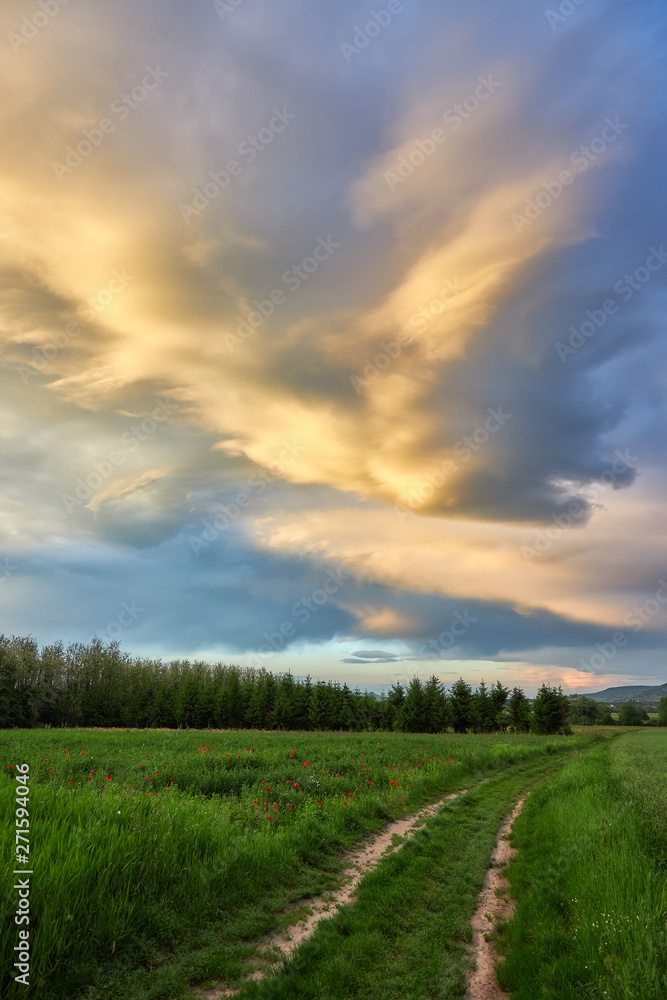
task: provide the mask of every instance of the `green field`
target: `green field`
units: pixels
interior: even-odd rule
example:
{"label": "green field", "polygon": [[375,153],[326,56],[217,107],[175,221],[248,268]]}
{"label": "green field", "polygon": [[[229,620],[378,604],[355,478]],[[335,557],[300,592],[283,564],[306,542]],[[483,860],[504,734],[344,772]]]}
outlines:
{"label": "green field", "polygon": [[[14,836],[14,767],[30,765],[31,936],[33,956],[30,988],[4,981],[3,996],[73,997],[86,986],[99,984],[90,997],[182,996],[188,984],[216,976],[235,983],[253,954],[253,938],[278,926],[280,912],[288,903],[336,885],[344,849],[387,822],[471,781],[586,742],[586,737],[313,734],[252,732],[17,730],[1,732],[4,779],[0,791],[8,873]],[[17,905],[11,874],[3,891],[3,916],[12,915]],[[12,934],[2,941],[2,969],[11,969]]]}
{"label": "green field", "polygon": [[[128,1000],[194,997],[197,986],[240,985],[251,969],[260,966],[259,937],[298,920],[297,901],[339,887],[345,851],[387,823],[464,786],[469,794],[443,807],[411,840],[364,877],[356,903],[324,922],[274,977],[243,985],[239,997],[310,998],[463,998],[471,919],[500,823],[520,795],[535,788],[515,829],[521,851],[511,877],[521,905],[501,943],[509,958],[501,973],[520,997],[663,997],[663,992],[596,992],[599,983],[611,984],[631,954],[646,954],[647,969],[664,959],[658,925],[664,919],[666,731],[582,726],[574,736],[494,735],[482,736],[268,732],[31,730],[0,732],[4,779],[0,783],[6,864],[2,901],[4,924],[14,930],[2,938],[3,997],[38,997],[42,1000]],[[14,848],[17,766],[29,764],[30,917],[31,975],[27,988],[9,977],[19,930],[12,922],[17,903]],[[611,914],[628,939],[627,955],[590,957],[600,936],[592,926],[601,913]],[[572,973],[587,965],[597,971],[579,985]],[[557,992],[569,976],[571,992]],[[565,958],[552,961],[566,941]],[[549,932],[534,931],[546,919]],[[534,992],[543,977],[546,992]]]}
{"label": "green field", "polygon": [[515,918],[501,934],[501,946],[508,959],[499,968],[499,981],[515,1000],[576,1000],[590,998],[625,1000],[664,1000],[667,988],[667,729],[636,730],[568,761],[561,773],[533,794],[514,826],[513,842],[520,850],[510,869],[510,881],[518,904]]}

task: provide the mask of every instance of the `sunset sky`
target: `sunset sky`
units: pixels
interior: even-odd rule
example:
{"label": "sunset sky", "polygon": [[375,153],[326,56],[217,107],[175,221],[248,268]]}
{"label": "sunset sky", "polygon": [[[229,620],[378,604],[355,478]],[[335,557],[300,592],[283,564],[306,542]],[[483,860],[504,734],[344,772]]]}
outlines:
{"label": "sunset sky", "polygon": [[531,695],[544,680],[571,692],[667,681],[667,437],[666,7],[650,0],[467,2],[318,0],[142,0],[7,0],[0,9],[2,73],[0,180],[0,633],[86,642],[95,634],[139,655],[219,660],[341,681],[375,690],[415,675],[519,685]]}

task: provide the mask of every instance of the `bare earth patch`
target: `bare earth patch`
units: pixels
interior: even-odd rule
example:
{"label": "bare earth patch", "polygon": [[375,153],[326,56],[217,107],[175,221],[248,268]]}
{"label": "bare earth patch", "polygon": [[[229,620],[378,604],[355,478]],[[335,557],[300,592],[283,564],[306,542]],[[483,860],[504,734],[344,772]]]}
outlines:
{"label": "bare earth patch", "polygon": [[[266,972],[258,968],[247,979],[259,980],[264,978],[283,958],[287,958],[306,940],[310,937],[321,920],[334,916],[339,908],[355,901],[355,891],[363,876],[375,867],[383,856],[393,853],[421,827],[427,818],[433,815],[448,801],[466,794],[467,788],[451,794],[408,817],[391,822],[385,829],[364,846],[356,848],[346,857],[349,865],[344,874],[342,887],[335,892],[302,900],[292,905],[294,909],[306,910],[307,915],[293,924],[287,932],[276,932],[261,941],[262,956],[267,966]],[[239,989],[217,987],[209,990],[197,990],[198,995],[206,1000],[217,1000],[235,995]]]}
{"label": "bare earth patch", "polygon": [[508,884],[505,874],[505,867],[517,849],[510,847],[508,838],[515,820],[523,806],[525,799],[521,799],[499,830],[496,845],[480,896],[478,908],[472,920],[473,934],[473,950],[476,963],[476,971],[470,974],[466,1000],[506,1000],[508,995],[498,987],[495,971],[495,964],[501,957],[496,952],[491,940],[487,940],[486,935],[490,937],[497,922],[510,919],[515,907],[508,895]]}

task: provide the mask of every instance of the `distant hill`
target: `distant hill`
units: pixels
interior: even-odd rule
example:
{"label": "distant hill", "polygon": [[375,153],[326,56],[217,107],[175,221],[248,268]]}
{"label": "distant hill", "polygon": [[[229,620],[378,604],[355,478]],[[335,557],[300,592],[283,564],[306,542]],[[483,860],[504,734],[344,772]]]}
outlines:
{"label": "distant hill", "polygon": [[617,704],[629,701],[633,701],[639,704],[657,704],[661,697],[667,696],[667,682],[657,686],[634,685],[615,687],[596,692],[582,692],[584,696],[598,702],[609,704]]}

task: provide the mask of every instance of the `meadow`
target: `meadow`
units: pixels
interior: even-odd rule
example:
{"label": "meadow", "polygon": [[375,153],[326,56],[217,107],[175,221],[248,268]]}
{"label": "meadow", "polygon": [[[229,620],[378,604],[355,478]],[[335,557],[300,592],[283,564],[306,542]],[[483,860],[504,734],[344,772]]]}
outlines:
{"label": "meadow", "polygon": [[[565,752],[588,746],[596,734],[568,736],[498,735],[483,736],[233,731],[102,731],[53,729],[0,732],[2,826],[6,863],[1,912],[8,926],[18,905],[14,879],[15,769],[29,764],[30,917],[32,962],[29,987],[17,985],[9,978],[16,935],[2,936],[3,997],[33,996],[45,1000],[101,1000],[192,996],[189,985],[212,980],[239,983],[257,951],[257,938],[297,919],[286,910],[297,901],[338,885],[344,851],[388,822],[452,791],[490,779],[460,812],[461,832],[472,823],[477,839],[476,880],[482,879],[501,814],[521,784],[560,765]],[[439,837],[458,845],[464,870],[471,863],[466,841],[448,830],[446,809]],[[493,798],[498,781],[512,777],[504,793]],[[462,957],[452,976],[460,996]],[[468,808],[479,808],[478,821],[466,820]]]}
{"label": "meadow", "polygon": [[533,793],[515,824],[511,842],[520,850],[508,870],[513,894],[518,902],[515,918],[501,931],[500,946],[507,960],[498,967],[499,984],[516,1000],[608,1000],[662,1000],[667,994],[667,734],[666,728],[634,730],[618,739],[601,744],[568,760],[561,772]]}

